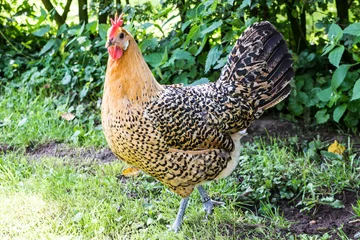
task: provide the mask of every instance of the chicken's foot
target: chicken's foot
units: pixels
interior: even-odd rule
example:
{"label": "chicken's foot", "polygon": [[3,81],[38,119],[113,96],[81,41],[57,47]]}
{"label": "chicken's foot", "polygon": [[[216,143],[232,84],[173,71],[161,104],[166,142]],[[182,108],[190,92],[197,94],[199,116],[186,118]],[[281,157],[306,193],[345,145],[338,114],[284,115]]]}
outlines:
{"label": "chicken's foot", "polygon": [[172,229],[176,232],[178,232],[179,231],[182,224],[183,219],[187,205],[188,201],[189,201],[189,197],[188,197],[181,199],[180,205],[176,219],[172,226]]}
{"label": "chicken's foot", "polygon": [[211,200],[202,186],[198,186],[197,188],[200,194],[204,209],[206,212],[206,220],[208,216],[212,214],[214,206],[225,205],[225,203],[223,202]]}

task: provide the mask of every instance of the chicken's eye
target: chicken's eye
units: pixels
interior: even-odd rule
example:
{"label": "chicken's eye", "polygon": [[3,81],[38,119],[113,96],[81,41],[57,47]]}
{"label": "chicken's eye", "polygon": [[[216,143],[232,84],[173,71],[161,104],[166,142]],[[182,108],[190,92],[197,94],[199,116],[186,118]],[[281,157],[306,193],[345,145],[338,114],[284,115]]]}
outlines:
{"label": "chicken's eye", "polygon": [[119,38],[122,39],[124,38],[124,33],[120,33]]}

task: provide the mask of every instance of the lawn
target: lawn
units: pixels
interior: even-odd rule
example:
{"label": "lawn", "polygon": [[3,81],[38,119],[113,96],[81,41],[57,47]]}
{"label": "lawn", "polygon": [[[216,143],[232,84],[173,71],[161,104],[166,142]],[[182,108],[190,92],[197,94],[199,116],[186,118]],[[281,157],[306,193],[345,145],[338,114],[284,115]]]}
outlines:
{"label": "lawn", "polygon": [[354,239],[360,230],[360,199],[358,194],[360,183],[360,166],[359,157],[352,145],[352,138],[342,138],[341,143],[347,148],[342,155],[327,152],[328,142],[317,140],[306,141],[295,136],[284,139],[272,137],[258,138],[253,136],[244,143],[239,166],[231,176],[226,179],[204,185],[211,197],[226,202],[225,207],[216,208],[212,216],[206,220],[198,192],[192,193],[182,229],[178,234],[167,229],[175,219],[180,198],[168,190],[155,180],[144,173],[128,178],[121,174],[126,167],[124,163],[116,160],[106,147],[100,127],[90,127],[97,124],[96,112],[89,114],[95,119],[86,121],[74,110],[75,119],[70,121],[60,117],[67,109],[56,105],[50,97],[29,98],[24,92],[7,90],[0,100],[0,121],[2,134],[0,138],[0,224],[0,239],[7,239]]}

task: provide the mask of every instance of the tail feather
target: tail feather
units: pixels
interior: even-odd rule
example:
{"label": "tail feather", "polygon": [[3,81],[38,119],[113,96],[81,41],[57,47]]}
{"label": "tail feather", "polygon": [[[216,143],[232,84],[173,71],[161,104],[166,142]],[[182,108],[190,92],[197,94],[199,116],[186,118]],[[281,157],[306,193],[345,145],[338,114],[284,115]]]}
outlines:
{"label": "tail feather", "polygon": [[217,84],[228,86],[228,85],[235,86],[237,92],[242,93],[245,101],[254,101],[248,104],[254,105],[259,113],[256,117],[264,111],[280,102],[291,93],[290,81],[294,75],[294,71],[292,67],[293,61],[283,36],[277,31],[273,25],[268,22],[260,22],[252,25],[241,35],[231,53],[226,64],[223,69]]}
{"label": "tail feather", "polygon": [[274,106],[282,101],[289,95],[291,91],[291,87],[290,85],[286,85],[286,86],[277,92],[273,95],[272,94],[272,98],[270,102],[265,102],[262,104],[261,105],[261,109],[266,110],[271,107]]}
{"label": "tail feather", "polygon": [[270,53],[272,54],[269,54],[268,58],[264,60],[267,62],[269,68],[275,68],[278,63],[283,60],[284,55],[288,50],[286,45],[285,44],[281,44]]}

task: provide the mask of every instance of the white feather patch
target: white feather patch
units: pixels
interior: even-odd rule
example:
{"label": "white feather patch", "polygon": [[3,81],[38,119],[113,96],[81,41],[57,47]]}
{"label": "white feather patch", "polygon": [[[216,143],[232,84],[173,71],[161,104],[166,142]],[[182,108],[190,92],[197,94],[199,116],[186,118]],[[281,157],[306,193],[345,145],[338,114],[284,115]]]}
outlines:
{"label": "white feather patch", "polygon": [[126,50],[127,49],[129,45],[129,41],[126,41],[124,45],[123,51],[124,50]]}
{"label": "white feather patch", "polygon": [[240,140],[242,137],[247,135],[246,130],[246,129],[231,135],[232,140],[233,140],[235,146],[233,152],[231,152],[231,160],[228,162],[227,167],[214,179],[219,179],[228,177],[234,170],[238,164],[238,163],[240,159],[240,151],[241,147]]}

